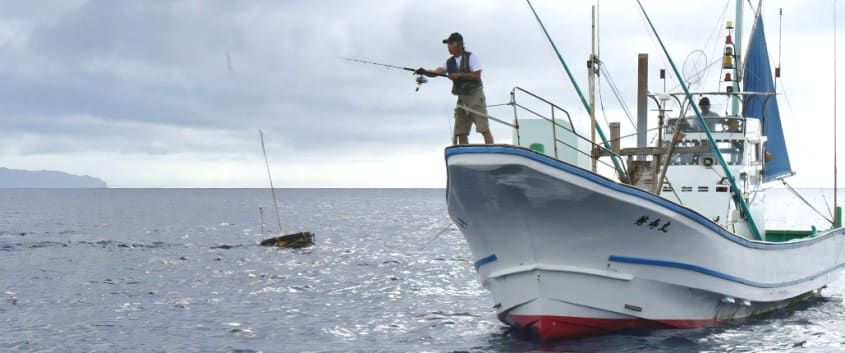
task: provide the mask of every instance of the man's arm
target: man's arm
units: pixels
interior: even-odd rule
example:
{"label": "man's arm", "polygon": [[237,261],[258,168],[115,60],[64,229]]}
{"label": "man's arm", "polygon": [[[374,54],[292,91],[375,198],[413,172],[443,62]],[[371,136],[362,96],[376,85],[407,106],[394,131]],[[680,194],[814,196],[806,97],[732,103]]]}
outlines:
{"label": "man's arm", "polygon": [[446,70],[441,67],[439,67],[433,70],[428,70],[424,68],[421,67],[414,71],[415,74],[421,75],[425,75],[429,77],[435,77],[443,74]]}
{"label": "man's arm", "polygon": [[449,74],[449,78],[452,80],[457,80],[455,79],[461,78],[471,80],[481,80],[481,70],[480,70],[468,73],[455,73]]}

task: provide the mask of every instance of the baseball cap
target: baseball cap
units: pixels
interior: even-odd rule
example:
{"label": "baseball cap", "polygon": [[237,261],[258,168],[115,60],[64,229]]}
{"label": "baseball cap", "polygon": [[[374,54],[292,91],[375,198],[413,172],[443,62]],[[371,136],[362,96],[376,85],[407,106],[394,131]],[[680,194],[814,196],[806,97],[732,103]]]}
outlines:
{"label": "baseball cap", "polygon": [[461,34],[457,32],[455,32],[451,34],[448,37],[441,42],[445,44],[457,41],[459,42],[463,42],[463,38]]}

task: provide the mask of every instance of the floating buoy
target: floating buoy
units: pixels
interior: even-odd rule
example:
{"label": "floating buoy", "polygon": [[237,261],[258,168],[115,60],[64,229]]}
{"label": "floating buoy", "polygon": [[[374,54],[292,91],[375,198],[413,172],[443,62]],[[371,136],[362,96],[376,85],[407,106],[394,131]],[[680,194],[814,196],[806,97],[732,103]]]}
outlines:
{"label": "floating buoy", "polygon": [[300,248],[310,246],[314,244],[314,234],[310,232],[301,232],[279,236],[260,241],[260,245],[265,246],[272,246],[290,248]]}

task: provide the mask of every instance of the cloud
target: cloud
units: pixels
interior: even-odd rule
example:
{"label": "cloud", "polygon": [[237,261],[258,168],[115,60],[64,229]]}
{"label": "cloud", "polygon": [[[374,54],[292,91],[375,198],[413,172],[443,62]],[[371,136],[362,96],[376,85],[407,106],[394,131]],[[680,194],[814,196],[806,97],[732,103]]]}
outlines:
{"label": "cloud", "polygon": [[[444,62],[448,54],[440,40],[456,30],[464,34],[468,48],[482,59],[488,104],[508,103],[513,86],[523,87],[566,108],[579,125],[585,125],[585,109],[527,6],[523,2],[469,0],[458,12],[449,1],[353,2],[254,1],[244,2],[182,0],[163,2],[82,0],[57,2],[7,2],[0,4],[0,152],[5,167],[60,170],[97,176],[116,186],[260,186],[264,177],[256,130],[264,129],[269,154],[279,166],[295,166],[288,184],[300,186],[443,186],[442,147],[450,141],[450,124],[455,98],[448,93],[450,82],[438,77],[418,90],[410,72],[344,61],[341,57],[353,57],[400,66],[433,68]],[[600,54],[622,95],[633,111],[637,52],[650,52],[650,90],[663,89],[655,73],[668,65],[634,3],[600,3]],[[678,66],[693,50],[704,48],[710,62],[719,58],[725,16],[730,19],[733,2],[644,2]],[[801,77],[810,52],[832,53],[827,41],[829,9],[780,1],[766,2],[770,47],[774,48],[776,7],[784,6],[784,82],[793,94],[786,98],[800,115],[809,109],[800,93],[814,90]],[[590,49],[590,3],[532,1],[583,90],[587,86],[584,64]],[[626,122],[604,82],[601,91],[608,120]],[[507,127],[493,124],[496,141],[508,142],[512,133]],[[495,116],[510,119],[512,112],[508,106],[489,109]]]}

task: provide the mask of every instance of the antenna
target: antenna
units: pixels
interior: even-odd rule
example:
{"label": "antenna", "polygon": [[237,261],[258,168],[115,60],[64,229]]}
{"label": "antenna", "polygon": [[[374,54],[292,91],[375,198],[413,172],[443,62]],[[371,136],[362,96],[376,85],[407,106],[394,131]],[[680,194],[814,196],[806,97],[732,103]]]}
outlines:
{"label": "antenna", "polygon": [[263,130],[259,129],[260,138],[262,150],[264,157],[269,181],[270,185],[270,189],[272,196],[275,208],[277,221],[280,233],[283,233],[280,217],[278,204],[274,189],[273,183],[271,175],[264,141],[263,136]]}
{"label": "antenna", "polygon": [[[778,42],[778,62],[776,68],[775,66],[775,71],[774,90],[777,91],[777,86],[778,78],[780,78],[781,72],[781,67],[782,45],[782,19],[783,9],[779,7],[779,30],[778,37],[779,35]],[[835,42],[834,45],[835,48]],[[834,16],[835,18],[835,13]]]}
{"label": "antenna", "polygon": [[833,143],[833,151],[834,163],[833,167],[834,171],[834,222],[833,227],[836,227],[840,223],[841,225],[840,213],[838,207],[838,193],[837,170],[837,43],[836,10],[836,0],[833,1],[833,25],[834,29],[833,38],[833,62],[833,77],[834,82],[833,93],[834,97],[833,102],[833,132],[834,136]]}

